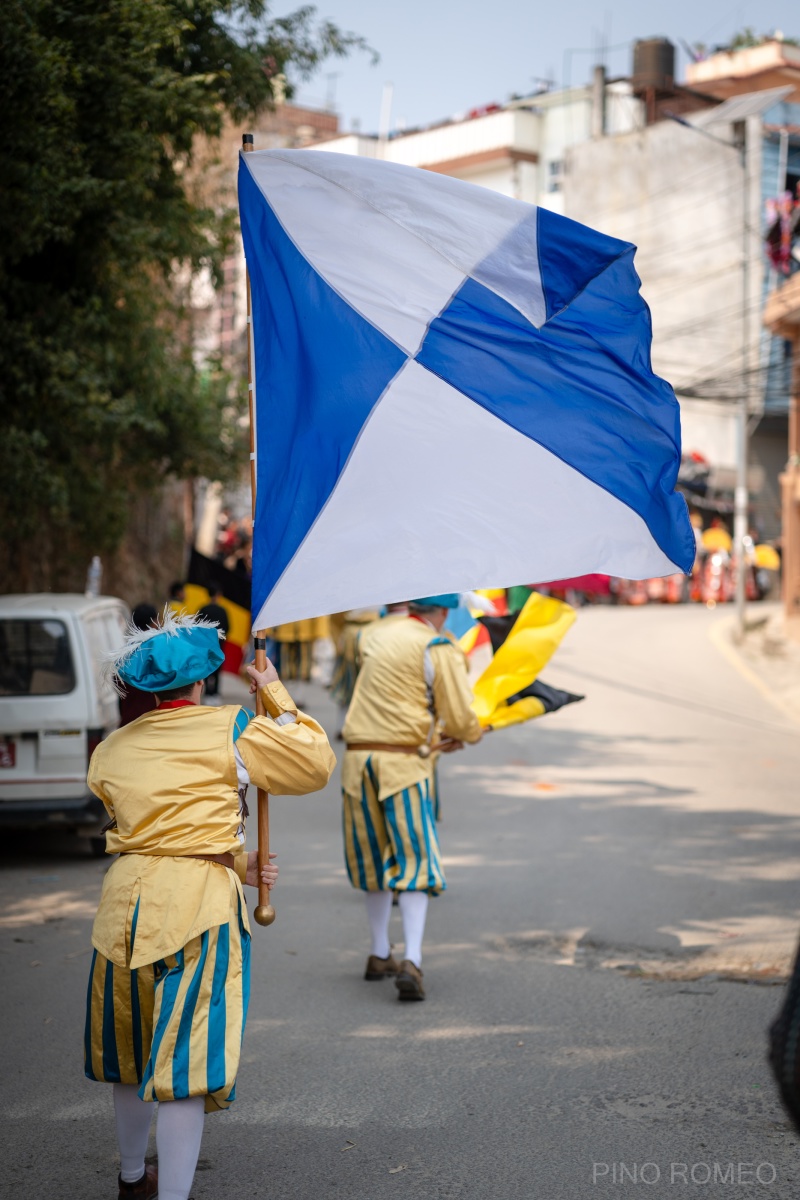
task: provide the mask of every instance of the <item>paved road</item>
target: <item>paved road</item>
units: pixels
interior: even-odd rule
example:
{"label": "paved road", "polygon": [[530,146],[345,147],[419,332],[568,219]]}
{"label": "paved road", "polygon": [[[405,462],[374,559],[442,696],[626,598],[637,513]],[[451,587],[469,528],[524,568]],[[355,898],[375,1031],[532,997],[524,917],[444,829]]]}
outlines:
{"label": "paved road", "polygon": [[[262,1196],[283,1200],[336,1196],[354,1200],[573,1200],[637,1187],[646,1196],[795,1197],[800,1190],[800,1143],[788,1128],[764,1064],[765,1031],[781,992],[765,983],[786,965],[798,923],[798,728],[765,700],[708,639],[717,615],[694,609],[584,609],[544,679],[587,694],[587,701],[527,726],[499,733],[444,764],[444,842],[450,890],[432,905],[425,965],[430,998],[422,1005],[400,1006],[391,985],[360,980],[367,943],[361,904],[343,877],[336,786],[315,797],[273,800],[274,842],[283,860],[275,926],[256,933],[254,989],[237,1102],[230,1114],[209,1118],[193,1196],[201,1200]],[[58,841],[14,840],[5,844],[0,879],[3,1026],[3,1193],[17,1197],[111,1197],[116,1169],[109,1089],[82,1080],[80,1043],[90,920],[105,868]],[[326,694],[307,688],[307,706],[325,721],[333,717]]]}

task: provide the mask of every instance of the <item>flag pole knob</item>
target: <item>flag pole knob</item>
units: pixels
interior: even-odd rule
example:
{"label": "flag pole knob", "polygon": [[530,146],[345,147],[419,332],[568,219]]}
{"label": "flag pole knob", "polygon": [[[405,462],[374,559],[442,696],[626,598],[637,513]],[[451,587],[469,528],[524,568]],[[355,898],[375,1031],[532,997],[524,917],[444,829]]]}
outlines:
{"label": "flag pole knob", "polygon": [[254,134],[246,133],[242,135],[242,146],[243,152],[253,151],[254,147]]}
{"label": "flag pole knob", "polygon": [[263,905],[259,904],[254,911],[254,918],[257,923],[262,926],[269,926],[274,922],[276,914],[274,908],[271,904]]}

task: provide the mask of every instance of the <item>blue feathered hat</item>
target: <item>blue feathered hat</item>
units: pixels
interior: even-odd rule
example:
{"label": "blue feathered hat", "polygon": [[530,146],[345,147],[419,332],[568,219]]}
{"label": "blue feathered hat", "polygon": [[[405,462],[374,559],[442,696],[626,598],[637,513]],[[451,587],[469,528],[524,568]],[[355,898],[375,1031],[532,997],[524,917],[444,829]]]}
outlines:
{"label": "blue feathered hat", "polygon": [[150,693],[167,691],[188,686],[208,677],[222,665],[225,656],[221,645],[222,633],[217,625],[184,612],[177,614],[166,606],[159,625],[142,631],[130,622],[123,647],[107,657],[105,673],[125,684]]}
{"label": "blue feathered hat", "polygon": [[444,593],[425,597],[412,600],[410,603],[417,607],[442,608],[449,608],[451,609],[459,607],[459,593]]}

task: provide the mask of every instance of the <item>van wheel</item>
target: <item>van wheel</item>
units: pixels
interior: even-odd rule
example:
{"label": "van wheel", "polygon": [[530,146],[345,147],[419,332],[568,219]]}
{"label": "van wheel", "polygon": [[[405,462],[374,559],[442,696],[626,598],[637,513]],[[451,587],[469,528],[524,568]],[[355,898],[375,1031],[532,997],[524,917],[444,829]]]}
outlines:
{"label": "van wheel", "polygon": [[97,858],[101,858],[105,856],[106,852],[106,841],[105,836],[89,837],[89,844],[92,857]]}

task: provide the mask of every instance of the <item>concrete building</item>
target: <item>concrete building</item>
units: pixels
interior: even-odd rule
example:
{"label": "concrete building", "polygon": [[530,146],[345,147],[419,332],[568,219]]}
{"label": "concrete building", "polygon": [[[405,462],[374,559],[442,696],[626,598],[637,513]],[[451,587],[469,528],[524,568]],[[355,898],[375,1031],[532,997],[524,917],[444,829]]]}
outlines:
{"label": "concrete building", "polygon": [[504,106],[490,105],[422,129],[405,131],[386,138],[353,134],[327,140],[319,150],[375,157],[454,176],[524,201],[562,212],[565,153],[568,147],[590,138],[596,126],[598,108],[607,130],[616,133],[635,127],[641,120],[641,108],[628,80],[607,81],[601,71],[591,85],[556,91],[540,92],[513,100]]}
{"label": "concrete building", "polygon": [[568,151],[565,181],[565,214],[637,245],[636,263],[654,320],[653,367],[673,384],[681,402],[684,451],[701,455],[711,464],[711,489],[722,494],[720,507],[731,505],[737,455],[736,406],[743,397],[749,412],[752,514],[763,537],[776,537],[780,531],[779,475],[786,458],[788,358],[785,342],[765,336],[760,319],[770,275],[764,250],[765,200],[785,189],[800,165],[800,105],[787,101],[793,88],[787,87],[740,95],[678,122],[666,119],[631,132],[579,144]]}

